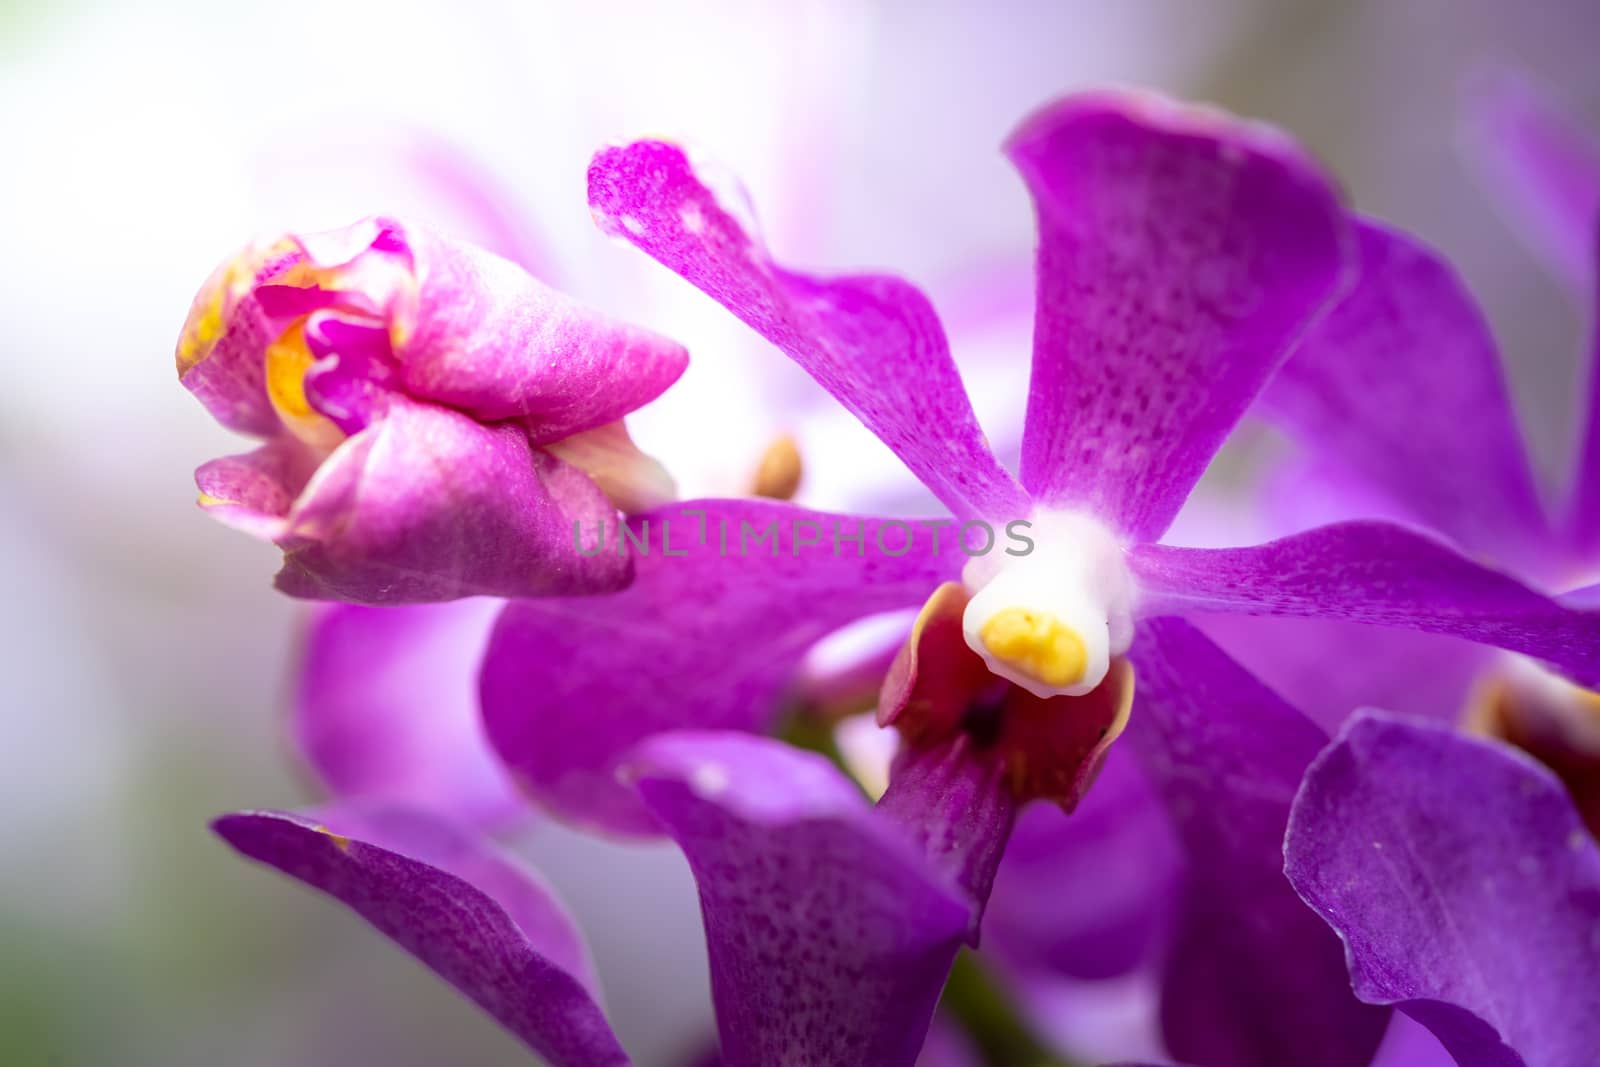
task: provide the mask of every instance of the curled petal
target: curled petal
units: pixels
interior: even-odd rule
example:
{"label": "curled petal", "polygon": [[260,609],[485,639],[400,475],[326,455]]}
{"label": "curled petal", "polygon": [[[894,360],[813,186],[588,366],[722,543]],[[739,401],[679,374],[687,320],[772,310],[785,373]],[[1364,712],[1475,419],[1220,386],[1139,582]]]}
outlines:
{"label": "curled petal", "polygon": [[700,888],[725,1067],[758,1067],[786,1063],[865,1067],[911,1067],[922,1044],[947,974],[969,925],[969,903],[888,820],[878,816],[853,783],[822,758],[770,740],[742,735],[685,732],[658,736],[640,746],[630,764],[643,800],[683,850]]}
{"label": "curled petal", "polygon": [[296,438],[286,435],[273,439],[250,453],[224,457],[208,462],[196,470],[195,478],[199,493],[198,504],[210,515],[227,525],[263,539],[274,540],[282,536],[287,516],[297,498],[309,482],[322,458]]}
{"label": "curled petal", "polygon": [[1585,1067],[1600,1047],[1600,1016],[1593,1003],[1600,975],[1600,848],[1584,829],[1568,795],[1548,771],[1510,749],[1474,740],[1432,725],[1363,712],[1312,765],[1297,797],[1285,844],[1286,872],[1296,889],[1344,940],[1355,992],[1368,1003],[1394,1005],[1428,1027],[1463,1067],[1515,1066]]}
{"label": "curled petal", "polygon": [[477,699],[477,672],[500,602],[475,598],[454,603],[385,608],[335,604],[320,608],[307,628],[292,723],[297,750],[336,800],[403,804],[457,819],[465,824],[492,827],[522,815],[527,809],[484,737]]}
{"label": "curled petal", "polygon": [[1033,195],[1040,230],[1033,373],[1022,452],[1022,481],[1040,502],[1088,510],[1133,541],[1153,540],[1166,529],[1217,449],[1309,322],[1338,293],[1347,264],[1348,232],[1336,193],[1321,170],[1289,138],[1273,130],[1149,95],[1105,92],[1071,96],[1030,118],[1006,145]]}
{"label": "curled petal", "polygon": [[1448,264],[1420,242],[1369,221],[1358,227],[1361,273],[1356,285],[1307,335],[1263,396],[1264,404],[1318,458],[1383,491],[1407,513],[1476,552],[1516,565],[1550,566],[1551,534],[1537,496],[1492,335],[1476,304]]}
{"label": "curled petal", "polygon": [[629,559],[614,552],[581,553],[574,530],[615,529],[615,510],[585,475],[531,445],[516,425],[486,426],[444,408],[395,402],[383,418],[337,447],[292,505],[273,539],[286,551],[277,585],[292,596],[388,605],[477,596],[535,596],[611,590],[627,583]]}
{"label": "curled petal", "polygon": [[[356,377],[408,395],[457,408],[485,422],[525,418],[539,444],[613,422],[659,395],[683,372],[688,358],[680,345],[608,318],[545,286],[520,267],[487,251],[390,219],[370,218],[340,230],[287,236],[269,245],[253,247],[220,268],[197,298],[177,347],[180,377],[225,425],[266,436],[283,424],[306,437],[304,421],[319,414],[337,421],[338,398],[307,392],[301,381],[313,362],[343,364],[342,378]],[[333,312],[384,336],[383,367],[375,367],[366,340],[354,351],[325,336],[309,353],[295,340],[306,316]]]}
{"label": "curled petal", "polygon": [[267,393],[263,354],[280,330],[254,293],[257,284],[287,270],[303,259],[303,253],[292,241],[282,240],[269,244],[251,245],[220,266],[197,293],[177,346],[176,361],[180,381],[222,425],[242,433],[265,437],[277,433],[282,425]]}
{"label": "curled petal", "polygon": [[1282,874],[1282,841],[1296,787],[1327,735],[1254,679],[1184,621],[1159,619],[1144,626],[1132,652],[1142,691],[1127,739],[1164,801],[1190,868],[1165,969],[1161,1019],[1167,1044],[1181,1060],[1244,1067],[1278,1067],[1289,1062],[1314,1067],[1366,1067],[1381,1039],[1389,1013],[1359,1003],[1351,994],[1338,942],[1296,895]]}
{"label": "curled petal", "polygon": [[932,307],[916,287],[884,274],[819,279],[780,268],[701,180],[681,147],[663,142],[643,141],[600,151],[589,167],[589,200],[597,220],[606,231],[626,239],[710,295],[798,363],[889,446],[941,501],[961,518],[1014,518],[1026,513],[1026,497],[991,452],[979,426]]}
{"label": "curled petal", "polygon": [[677,343],[595,312],[535,280],[520,267],[480,249],[420,230],[407,230],[416,271],[415,303],[397,324],[405,336],[396,346],[404,387],[413,396],[460,408],[483,420],[527,418],[534,441],[542,444],[611,423],[660,395],[687,367],[687,352]]}
{"label": "curled petal", "polygon": [[411,811],[349,808],[324,814],[318,820],[283,812],[242,812],[218,818],[213,829],[235,849],[340,901],[467,996],[534,1051],[559,1067],[624,1067],[629,1061],[600,1010],[593,970],[575,926],[542,882],[488,845],[442,821]]}
{"label": "curled petal", "polygon": [[1188,615],[1210,613],[1319,617],[1451,635],[1519,652],[1552,663],[1588,685],[1600,681],[1600,615],[1572,610],[1500,573],[1474,563],[1443,544],[1396,525],[1378,522],[1350,522],[1321,527],[1262,545],[1244,548],[1198,549],[1143,544],[1129,551],[1129,561],[1142,590],[1141,612],[1147,615]]}
{"label": "curled petal", "polygon": [[[491,741],[529,795],[564,818],[621,833],[657,833],[656,822],[614,775],[619,759],[640,739],[672,728],[765,731],[780,715],[786,693],[807,650],[828,633],[866,615],[912,606],[958,568],[947,531],[937,552],[928,527],[815,512],[772,501],[700,501],[671,506],[630,519],[636,579],[615,596],[521,600],[508,606],[493,632],[481,679],[481,701]],[[876,552],[880,529],[885,544],[907,546],[899,557]],[[865,553],[834,537],[839,533],[864,536]]]}

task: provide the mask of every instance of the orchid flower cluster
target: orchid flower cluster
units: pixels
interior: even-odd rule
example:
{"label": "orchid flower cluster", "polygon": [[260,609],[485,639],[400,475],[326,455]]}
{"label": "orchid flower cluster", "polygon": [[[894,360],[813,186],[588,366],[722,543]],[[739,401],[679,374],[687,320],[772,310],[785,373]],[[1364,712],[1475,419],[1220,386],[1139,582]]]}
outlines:
{"label": "orchid flower cluster", "polygon": [[[1030,192],[1038,225],[1034,343],[1015,474],[980,429],[933,307],[914,285],[886,274],[814,275],[783,267],[679,145],[650,140],[601,149],[588,171],[589,206],[598,224],[703,291],[804,370],[887,445],[948,516],[830,515],[773,496],[679,501],[663,467],[633,446],[623,419],[668,390],[688,360],[679,344],[582,307],[503,259],[399,219],[257,244],[225,264],[199,294],[177,347],[180,379],[221,423],[265,443],[198,469],[202,508],[283,548],[282,592],[326,602],[311,623],[295,704],[295,742],[330,794],[316,810],[230,813],[214,827],[237,850],[341,901],[467,996],[547,1062],[568,1067],[625,1064],[580,933],[549,889],[494,840],[531,807],[599,834],[676,842],[698,883],[723,1065],[899,1065],[917,1062],[958,955],[967,947],[1016,1003],[1050,981],[1148,975],[1158,992],[1159,1047],[1191,1067],[1356,1067],[1377,1062],[1584,1067],[1600,1050],[1600,613],[1600,401],[1591,404],[1585,460],[1565,509],[1549,518],[1529,471],[1485,321],[1447,263],[1417,239],[1351,211],[1325,170],[1283,132],[1149,94],[1108,90],[1066,97],[1025,121],[1004,148]],[[1163,540],[1211,460],[1248,413],[1275,419],[1299,446],[1286,487],[1336,519],[1245,548],[1188,548]],[[1535,108],[1503,121],[1507,173],[1597,255],[1600,167]],[[1428,699],[1431,668],[1407,659],[1419,633],[1480,682],[1469,705]],[[895,643],[819,673],[818,643],[869,620],[902,620]],[[815,740],[873,710],[895,754],[876,771]],[[1247,663],[1298,663],[1315,710]],[[1415,682],[1411,706],[1385,707],[1377,677]],[[949,1062],[1012,1062],[979,1041]]]}

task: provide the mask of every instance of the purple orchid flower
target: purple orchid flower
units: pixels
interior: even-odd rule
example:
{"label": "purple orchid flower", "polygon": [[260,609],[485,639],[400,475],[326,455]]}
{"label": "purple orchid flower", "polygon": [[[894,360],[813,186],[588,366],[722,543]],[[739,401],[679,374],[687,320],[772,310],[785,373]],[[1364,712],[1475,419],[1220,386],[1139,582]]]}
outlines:
{"label": "purple orchid flower", "polygon": [[593,529],[615,528],[615,507],[640,507],[671,498],[670,481],[629,443],[620,419],[669,387],[687,365],[681,346],[584,309],[497,256],[391,220],[371,218],[339,232],[290,236],[248,249],[223,265],[199,293],[177,346],[179,377],[224,427],[267,439],[257,451],[210,462],[197,471],[201,506],[221,520],[284,548],[278,587],[293,596],[382,604],[445,600],[474,595],[528,596],[616,589],[630,578],[626,556],[581,553],[571,533],[575,520]]}
{"label": "purple orchid flower", "polygon": [[[1155,544],[1222,441],[1308,324],[1341,291],[1350,241],[1342,208],[1320,171],[1277,133],[1145,97],[1094,93],[1053,106],[1025,125],[1008,146],[1033,191],[1041,229],[1035,358],[1019,486],[988,451],[928,303],[907,283],[877,275],[819,280],[778,267],[700,180],[680,148],[650,141],[601,152],[591,169],[591,204],[598,219],[719,300],[803,366],[883,439],[952,511],[941,543],[936,526],[817,513],[775,504],[708,500],[634,517],[630,530],[655,549],[636,558],[636,583],[612,597],[513,602],[497,624],[483,668],[482,695],[489,737],[528,793],[566,818],[620,834],[671,833],[689,852],[700,878],[717,989],[739,988],[737,1003],[719,997],[724,1038],[745,1049],[816,1040],[755,1006],[781,996],[839,997],[809,984],[834,972],[808,962],[835,947],[824,934],[794,943],[806,962],[762,970],[738,965],[737,943],[774,915],[731,907],[727,863],[698,862],[683,830],[619,772],[635,766],[639,743],[673,729],[770,730],[805,651],[823,636],[865,615],[926,604],[879,710],[906,738],[897,780],[932,762],[970,764],[947,806],[923,802],[904,829],[980,913],[1017,806],[1040,796],[1074,806],[1127,715],[1130,656],[1140,680],[1147,766],[1195,741],[1155,725],[1187,704],[1186,688],[1226,702],[1239,693],[1241,673],[1192,630],[1156,617],[1212,613],[1321,617],[1449,634],[1512,648],[1592,678],[1600,643],[1593,620],[1398,525],[1343,523],[1250,549],[1194,550]],[[1237,979],[1270,1004],[1288,992],[1265,956],[1285,942],[1320,962],[1292,1012],[1168,1021],[1174,1049],[1252,1048],[1268,1064],[1294,1029],[1344,1037],[1319,1044],[1329,1063],[1366,1063],[1384,1020],[1352,1000],[1333,942],[1282,879],[1279,847],[1295,782],[1327,735],[1295,713],[1300,741],[1272,766],[1277,796],[1232,854],[1256,887],[1243,898],[1293,931],[1249,941]],[[1037,551],[1016,559],[971,552],[953,533],[1027,520]],[[1188,928],[1246,918],[1218,881]],[[891,1035],[924,1022],[932,1005],[907,1000],[873,1022]],[[728,551],[724,533],[771,528],[781,553]],[[1175,683],[1147,693],[1142,665],[1170,659]],[[1221,831],[1192,829],[1183,843],[1191,858],[1210,849]],[[801,536],[845,527],[844,548]],[[1205,982],[1201,968],[1174,976],[1174,989]],[[900,813],[894,779],[879,811]],[[1167,806],[1195,806],[1173,783]]]}
{"label": "purple orchid flower", "polygon": [[[600,219],[717,297],[811,372],[896,451],[962,525],[823,514],[773,502],[712,500],[650,511],[629,521],[635,582],[610,595],[513,601],[490,640],[480,686],[488,738],[525,790],[564,817],[619,834],[668,834],[681,846],[700,885],[724,1063],[909,1064],[916,1057],[952,959],[976,934],[1019,807],[1041,797],[1071,811],[1094,780],[1172,835],[1152,907],[1172,906],[1171,931],[1152,931],[1143,908],[1130,909],[1085,966],[1113,973],[1162,941],[1163,1029],[1171,1053],[1194,1063],[1365,1065],[1381,1039],[1393,999],[1353,997],[1335,936],[1283,878],[1282,843],[1296,787],[1329,734],[1250,676],[1178,615],[1215,613],[1327,618],[1462,637],[1511,648],[1587,680],[1600,673],[1594,620],[1396,524],[1343,523],[1250,549],[1198,550],[1155,545],[1213,453],[1307,325],[1341,290],[1350,245],[1344,213],[1322,174],[1277,133],[1143,97],[1092,93],[1045,110],[1009,146],[1034,192],[1041,227],[1039,317],[1020,486],[990,455],[926,301],[906,283],[879,276],[818,280],[775,267],[670,146],[650,141],[600,154],[591,173],[591,200]],[[345,901],[555,1063],[624,1063],[553,905],[465,833],[352,806],[310,820],[268,812],[226,817],[217,827],[237,848]],[[924,606],[883,687],[879,711],[904,739],[887,792],[875,806],[830,762],[766,738],[813,644],[863,615]],[[415,788],[403,746],[364,780],[358,760],[329,743],[321,764],[334,789],[394,798]],[[1025,520],[1035,551],[1016,556],[971,551],[969,532]],[[455,779],[430,794],[474,817]],[[1105,756],[1125,726],[1138,767]],[[337,722],[353,713],[333,699],[306,720]],[[1079,908],[1083,890],[1067,885],[1062,911]]]}

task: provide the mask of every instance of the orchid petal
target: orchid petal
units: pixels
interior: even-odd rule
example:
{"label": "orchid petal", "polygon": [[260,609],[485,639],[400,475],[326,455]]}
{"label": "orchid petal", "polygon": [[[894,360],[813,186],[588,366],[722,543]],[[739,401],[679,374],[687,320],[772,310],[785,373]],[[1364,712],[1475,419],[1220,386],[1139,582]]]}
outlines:
{"label": "orchid petal", "polygon": [[682,848],[699,883],[725,1067],[762,1067],[782,1063],[828,1064],[832,1067],[909,1067],[917,1056],[948,972],[969,925],[967,899],[936,872],[890,820],[879,818],[855,785],[819,756],[746,734],[686,733],[660,735],[644,743],[635,754],[632,771],[645,802]]}
{"label": "orchid petal", "polygon": [[1313,764],[1296,800],[1285,844],[1288,878],[1345,942],[1355,993],[1368,1003],[1394,1005],[1432,1030],[1462,1067],[1521,1065],[1586,1067],[1600,1046],[1600,1014],[1594,1010],[1600,984],[1600,848],[1585,830],[1567,793],[1547,770],[1511,749],[1465,737],[1433,725],[1363,712]]}
{"label": "orchid petal", "polygon": [[585,475],[531,445],[515,425],[486,426],[445,408],[396,401],[378,422],[343,442],[323,464],[290,510],[276,539],[286,554],[277,587],[293,596],[376,604],[400,604],[474,596],[537,596],[617,589],[629,579],[629,560],[615,553],[584,554],[577,546],[575,530],[616,525],[613,507]]}
{"label": "orchid petal", "polygon": [[1312,328],[1263,396],[1264,406],[1319,458],[1386,492],[1408,514],[1473,550],[1512,563],[1547,562],[1551,542],[1489,326],[1452,268],[1432,250],[1399,232],[1363,220],[1358,229],[1362,273],[1355,288]]}
{"label": "orchid petal", "polygon": [[700,179],[682,148],[663,142],[643,141],[600,151],[589,168],[589,200],[596,219],[607,232],[626,239],[718,301],[799,364],[889,446],[933,493],[960,518],[1012,519],[1027,513],[1026,497],[990,451],[950,354],[941,326],[926,298],[912,285],[888,275],[819,278],[791,272],[773,263],[755,238]]}
{"label": "orchid petal", "polygon": [[1327,737],[1317,726],[1260,684],[1186,622],[1161,619],[1144,625],[1132,652],[1140,684],[1139,703],[1129,729],[1129,741],[1166,804],[1191,868],[1165,973],[1161,1016],[1168,1046],[1180,1059],[1242,1067],[1277,1067],[1288,1062],[1313,1067],[1365,1067],[1382,1038],[1388,1012],[1360,1004],[1351,994],[1338,942],[1296,895],[1282,871],[1282,840],[1296,786]]}
{"label": "orchid petal", "polygon": [[1551,662],[1588,685],[1600,680],[1600,616],[1572,610],[1500,573],[1470,561],[1443,544],[1399,526],[1378,522],[1350,522],[1321,527],[1262,545],[1244,548],[1202,549],[1147,545],[1132,548],[1128,557],[1144,597],[1139,611],[1147,615],[1188,615],[1208,613],[1318,617],[1450,635],[1519,652]]}
{"label": "orchid petal", "polygon": [[1163,808],[1125,745],[1112,748],[1095,783],[1069,818],[1054,806],[1039,804],[1023,810],[997,875],[985,920],[985,951],[1022,970],[1094,981],[1125,975],[1150,958],[1170,920],[1181,859]]}
{"label": "orchid petal", "polygon": [[1022,481],[1042,503],[1085,509],[1134,541],[1154,540],[1166,529],[1218,448],[1311,319],[1337,294],[1347,260],[1347,231],[1336,193],[1323,173],[1287,137],[1275,131],[1148,95],[1107,92],[1072,96],[1039,112],[1013,135],[1006,148],[1032,192],[1039,224],[1038,283],[1033,372],[1022,455]]}
{"label": "orchid petal", "polygon": [[285,812],[243,812],[220,817],[213,828],[240,853],[279,870],[339,900],[459,990],[540,1055],[559,1067],[621,1067],[629,1062],[601,1012],[592,966],[574,925],[540,880],[479,840],[447,823],[415,812],[375,809],[345,809],[321,816],[324,822]]}
{"label": "orchid petal", "polygon": [[656,398],[685,371],[688,356],[682,346],[648,331],[613,320],[540,283],[519,266],[476,247],[413,228],[406,231],[417,280],[416,301],[401,324],[405,338],[395,345],[404,387],[412,396],[459,408],[484,421],[527,418],[534,443],[546,443],[612,422]]}
{"label": "orchid petal", "polygon": [[[650,834],[659,829],[634,795],[614,778],[619,759],[639,740],[656,732],[686,728],[763,731],[779,717],[784,695],[808,648],[823,636],[863,616],[917,605],[959,566],[949,530],[936,550],[930,527],[809,511],[778,502],[707,500],[676,505],[630,519],[629,529],[647,549],[632,550],[637,574],[632,586],[612,596],[517,601],[507,607],[491,638],[481,681],[482,706],[491,742],[532,798],[566,819],[621,833]],[[863,536],[864,555],[834,535]],[[872,550],[880,544],[907,549],[899,556]]]}

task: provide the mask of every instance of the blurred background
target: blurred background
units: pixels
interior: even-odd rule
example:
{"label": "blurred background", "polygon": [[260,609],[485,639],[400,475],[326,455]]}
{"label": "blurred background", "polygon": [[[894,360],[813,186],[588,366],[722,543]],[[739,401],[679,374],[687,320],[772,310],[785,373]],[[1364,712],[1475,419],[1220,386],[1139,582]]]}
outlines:
{"label": "blurred background", "polygon": [[[891,268],[925,284],[946,313],[991,436],[1016,437],[1027,354],[1031,209],[997,146],[1024,114],[1064,90],[1107,81],[1150,85],[1288,126],[1333,166],[1360,207],[1417,232],[1453,257],[1487,308],[1504,346],[1536,459],[1549,477],[1562,465],[1585,314],[1539,269],[1464,168],[1457,138],[1467,86],[1485,71],[1519,67],[1600,128],[1600,9],[1590,0],[1348,0],[1078,0],[972,3],[530,3],[523,0],[105,3],[0,1],[0,331],[11,368],[0,397],[0,978],[0,1063],[19,1065],[524,1064],[524,1052],[462,1000],[333,904],[241,862],[206,832],[207,819],[229,808],[302,805],[314,798],[283,741],[282,719],[299,609],[270,590],[277,553],[208,521],[193,505],[192,467],[241,448],[176,384],[171,349],[194,291],[218,261],[256,233],[337,226],[374,211],[403,212],[470,236],[510,243],[549,280],[604,308],[679,337],[696,358],[683,384],[637,425],[639,443],[669,462],[688,491],[734,491],[774,431],[801,432],[811,501],[832,505],[874,491],[881,453],[721,310],[592,227],[584,200],[584,166],[598,144],[644,133],[688,138],[745,181],[772,247],[794,266]],[[620,848],[540,825],[517,844],[564,894],[590,935],[619,1035],[646,1067],[682,1062],[711,1034],[697,904],[683,863],[669,848]]]}

